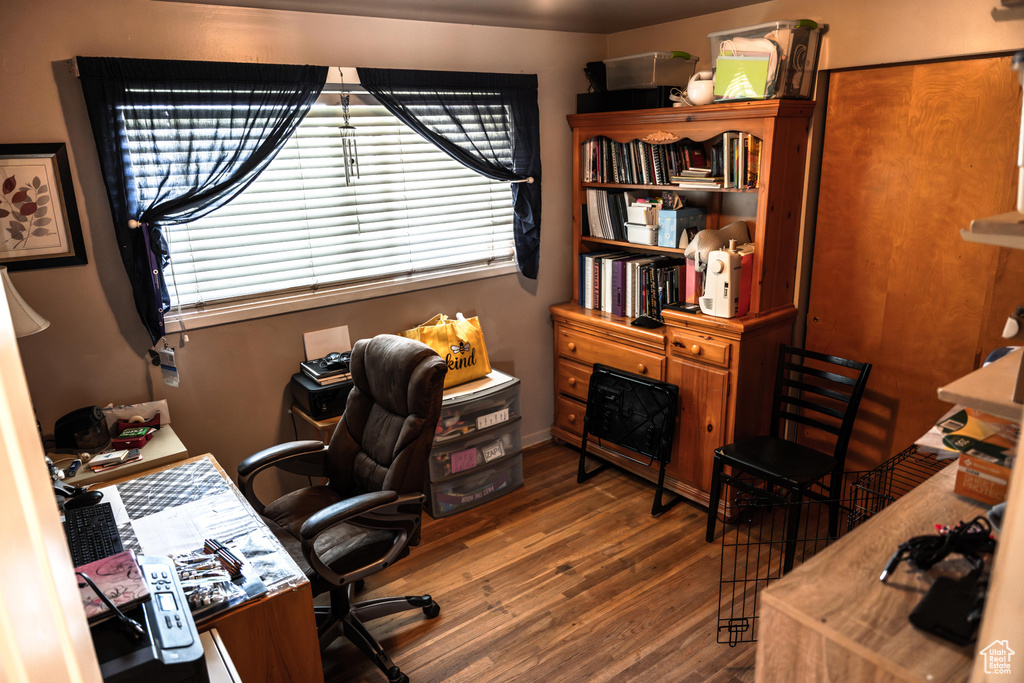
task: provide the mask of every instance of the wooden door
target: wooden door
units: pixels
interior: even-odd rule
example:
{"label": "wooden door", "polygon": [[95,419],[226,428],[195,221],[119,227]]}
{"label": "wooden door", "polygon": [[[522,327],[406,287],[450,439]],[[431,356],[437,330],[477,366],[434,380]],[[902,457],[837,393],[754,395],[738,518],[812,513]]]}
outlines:
{"label": "wooden door", "polygon": [[963,242],[958,232],[974,219],[1012,210],[1015,197],[1015,166],[1022,94],[1008,56],[833,72],[830,79],[805,347],[874,364],[850,449],[849,470],[865,469],[902,450],[924,433],[950,406],[937,400],[937,388],[975,369],[991,350],[1006,343],[999,337],[1007,315],[1024,301],[1024,252]]}
{"label": "wooden door", "polygon": [[673,460],[667,467],[667,473],[676,479],[690,485],[705,494],[710,490],[711,462],[714,456],[714,449],[726,443],[727,435],[727,406],[729,379],[728,371],[670,358],[668,363],[667,380],[679,387],[679,410]]}

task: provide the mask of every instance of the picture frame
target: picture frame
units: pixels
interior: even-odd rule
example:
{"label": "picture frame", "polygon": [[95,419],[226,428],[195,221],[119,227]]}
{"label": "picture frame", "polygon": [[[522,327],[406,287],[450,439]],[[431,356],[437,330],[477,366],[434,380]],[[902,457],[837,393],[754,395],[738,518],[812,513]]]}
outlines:
{"label": "picture frame", "polygon": [[12,271],[88,264],[65,143],[40,143],[36,144],[0,144],[0,264]]}

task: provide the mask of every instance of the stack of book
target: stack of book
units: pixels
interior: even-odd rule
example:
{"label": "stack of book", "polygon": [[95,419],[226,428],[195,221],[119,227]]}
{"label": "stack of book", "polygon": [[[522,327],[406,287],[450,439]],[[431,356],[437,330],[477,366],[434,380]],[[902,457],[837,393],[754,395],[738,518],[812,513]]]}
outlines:
{"label": "stack of book", "polygon": [[90,462],[90,467],[93,472],[102,472],[132,462],[142,459],[142,455],[141,450],[137,448],[121,450],[96,455]]}
{"label": "stack of book", "polygon": [[348,364],[344,363],[340,365],[323,363],[322,360],[303,361],[300,365],[301,371],[308,377],[322,386],[330,385],[340,382],[351,381],[351,374]]}
{"label": "stack of book", "polygon": [[587,308],[625,317],[647,316],[660,319],[662,309],[667,305],[685,301],[687,296],[685,277],[685,259],[660,255],[642,254],[613,251],[594,251],[580,255],[579,281],[580,305]]}
{"label": "stack of book", "polygon": [[682,170],[679,175],[675,175],[671,177],[671,182],[676,185],[682,188],[703,190],[717,188],[722,188],[723,177],[712,175],[712,169],[709,167],[698,168],[693,166],[693,168]]}

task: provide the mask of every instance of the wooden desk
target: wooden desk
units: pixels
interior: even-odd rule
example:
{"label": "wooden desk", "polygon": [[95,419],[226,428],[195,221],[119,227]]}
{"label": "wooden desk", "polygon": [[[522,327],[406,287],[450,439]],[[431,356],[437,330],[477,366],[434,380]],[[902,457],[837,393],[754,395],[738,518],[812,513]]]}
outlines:
{"label": "wooden desk", "polygon": [[[173,431],[170,425],[164,425],[154,433],[151,439],[141,448],[142,458],[134,462],[124,464],[112,469],[96,473],[91,471],[88,464],[83,464],[77,475],[63,481],[74,486],[86,486],[131,477],[138,477],[145,473],[176,462],[188,457],[187,449]],[[77,456],[49,454],[53,460],[72,458]]]}
{"label": "wooden desk", "polygon": [[[312,427],[317,431],[317,438],[324,443],[329,443],[335,429],[341,418],[340,415],[332,417],[324,418],[318,420],[311,417],[296,404],[292,404],[291,408],[293,415],[297,415],[300,419]],[[297,438],[302,439],[301,434]]]}
{"label": "wooden desk", "polygon": [[[122,477],[103,486],[128,485],[141,482],[152,475],[208,461],[228,486],[220,491],[233,493],[252,516],[252,533],[260,546],[273,552],[273,581],[266,573],[260,574],[269,589],[265,597],[245,602],[196,623],[201,632],[216,628],[242,680],[248,683],[284,681],[323,681],[323,676],[310,585],[306,578],[244,499],[230,478],[211,455],[206,454],[148,472],[142,477]],[[138,539],[124,540],[127,548],[131,542],[139,543]],[[160,507],[162,512],[173,506]]]}
{"label": "wooden desk", "polygon": [[773,585],[763,590],[755,675],[756,681],[871,681],[875,683],[894,681],[963,681],[968,679],[976,650],[985,645],[960,647],[916,629],[908,620],[909,613],[925,593],[937,572],[911,572],[903,562],[884,585],[878,576],[899,544],[912,536],[934,533],[935,522],[951,526],[983,514],[986,507],[952,493],[956,469],[953,463]]}

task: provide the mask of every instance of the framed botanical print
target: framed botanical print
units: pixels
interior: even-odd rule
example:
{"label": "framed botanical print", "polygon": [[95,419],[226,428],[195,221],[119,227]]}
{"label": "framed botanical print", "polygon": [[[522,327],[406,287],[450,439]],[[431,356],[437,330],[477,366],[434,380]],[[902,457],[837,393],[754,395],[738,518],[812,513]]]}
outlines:
{"label": "framed botanical print", "polygon": [[12,271],[86,264],[87,260],[65,143],[0,145],[0,263]]}

